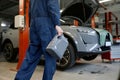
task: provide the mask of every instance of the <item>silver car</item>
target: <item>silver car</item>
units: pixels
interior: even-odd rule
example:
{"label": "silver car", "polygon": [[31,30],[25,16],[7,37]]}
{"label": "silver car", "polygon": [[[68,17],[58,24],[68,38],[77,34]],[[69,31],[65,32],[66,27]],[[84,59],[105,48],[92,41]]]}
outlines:
{"label": "silver car", "polygon": [[16,60],[17,59],[18,51],[19,36],[19,30],[14,27],[14,24],[9,25],[11,26],[4,27],[7,28],[3,30],[2,33],[2,38],[1,47],[1,51],[2,51],[4,56],[7,61],[12,62]]}
{"label": "silver car", "polygon": [[[68,37],[69,45],[65,53],[63,58],[62,59],[57,61],[57,67],[63,70],[72,67],[75,63],[76,60],[81,58],[88,61],[95,59],[98,55],[98,54],[102,54],[102,53],[110,51],[110,48],[112,44],[112,38],[111,34],[107,31],[102,29],[92,29],[90,24],[88,27],[88,24],[91,18],[95,13],[97,10],[99,6],[99,4],[97,0],[76,0],[78,1],[73,1],[69,6],[65,8],[61,14],[61,18],[62,26],[61,26],[64,31],[64,34],[67,39]],[[75,26],[72,24],[74,21],[75,20],[79,21],[79,26]]]}

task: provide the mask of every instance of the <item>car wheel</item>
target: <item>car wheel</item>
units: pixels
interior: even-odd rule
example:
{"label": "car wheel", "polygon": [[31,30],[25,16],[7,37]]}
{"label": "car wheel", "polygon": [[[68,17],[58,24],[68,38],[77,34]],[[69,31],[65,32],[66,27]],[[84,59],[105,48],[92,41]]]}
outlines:
{"label": "car wheel", "polygon": [[89,61],[94,60],[98,55],[99,54],[95,55],[90,55],[82,57],[84,60]]}
{"label": "car wheel", "polygon": [[3,54],[5,58],[8,62],[12,62],[16,60],[16,57],[17,55],[14,50],[12,43],[8,42],[4,44],[3,49]]}
{"label": "car wheel", "polygon": [[62,59],[57,61],[57,65],[58,69],[63,70],[64,70],[71,67],[75,64],[75,54],[73,46],[70,44],[69,44],[65,52],[65,54],[64,54]]}

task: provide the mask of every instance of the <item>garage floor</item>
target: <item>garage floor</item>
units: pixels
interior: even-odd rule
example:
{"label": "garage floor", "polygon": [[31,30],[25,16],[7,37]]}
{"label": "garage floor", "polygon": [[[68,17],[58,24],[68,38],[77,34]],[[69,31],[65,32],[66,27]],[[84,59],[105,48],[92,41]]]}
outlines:
{"label": "garage floor", "polygon": [[[105,60],[105,62],[102,62],[101,57],[102,56],[98,56],[95,60],[88,62],[89,61],[85,61],[81,59],[80,61],[76,62],[76,64],[71,68],[64,71],[61,71],[57,70],[55,76],[54,75],[54,80],[118,80],[118,74],[120,70],[120,60],[115,60],[115,61],[111,63],[110,64],[108,60]],[[16,69],[17,63],[10,63],[6,62],[4,58],[3,58],[1,54],[0,57],[0,80],[14,80],[14,79],[16,72],[17,71],[13,71],[10,69]],[[42,80],[42,74],[44,69],[44,65],[38,65],[33,75],[31,80]],[[113,46],[112,52],[114,52],[114,51],[120,54],[120,45],[115,45],[117,46]]]}

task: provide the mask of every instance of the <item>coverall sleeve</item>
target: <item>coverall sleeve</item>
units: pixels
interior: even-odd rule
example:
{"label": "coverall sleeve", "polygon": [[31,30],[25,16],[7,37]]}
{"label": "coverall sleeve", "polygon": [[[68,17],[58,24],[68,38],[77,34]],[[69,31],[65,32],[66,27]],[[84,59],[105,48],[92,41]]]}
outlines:
{"label": "coverall sleeve", "polygon": [[57,25],[60,26],[60,9],[59,5],[58,0],[48,0],[48,9],[49,15],[51,18],[55,26]]}

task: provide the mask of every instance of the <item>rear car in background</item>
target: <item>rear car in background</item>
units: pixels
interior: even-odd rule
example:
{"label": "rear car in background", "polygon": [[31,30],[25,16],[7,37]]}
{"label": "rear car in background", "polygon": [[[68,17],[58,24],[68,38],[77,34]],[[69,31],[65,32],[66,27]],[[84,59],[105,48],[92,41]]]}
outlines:
{"label": "rear car in background", "polygon": [[17,30],[14,26],[14,24],[12,24],[8,26],[2,30],[2,40],[1,47],[2,45],[1,50],[2,51],[4,56],[7,61],[12,62],[16,60],[18,53],[18,44],[19,40],[18,42],[19,38],[19,33],[18,28]]}

